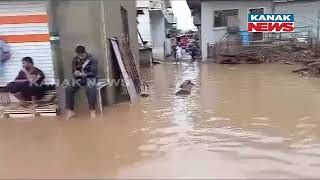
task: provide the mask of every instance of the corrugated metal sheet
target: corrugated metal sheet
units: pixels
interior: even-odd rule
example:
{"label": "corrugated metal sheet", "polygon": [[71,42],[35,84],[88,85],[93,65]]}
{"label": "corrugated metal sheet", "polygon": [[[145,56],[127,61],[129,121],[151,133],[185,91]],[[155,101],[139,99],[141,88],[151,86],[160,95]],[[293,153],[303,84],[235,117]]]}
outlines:
{"label": "corrugated metal sheet", "polygon": [[30,23],[26,24],[12,24],[0,25],[0,36],[5,35],[15,35],[32,34],[47,34],[49,30],[48,29],[48,24],[46,23]]}
{"label": "corrugated metal sheet", "polygon": [[26,14],[30,15],[47,14],[47,9],[48,3],[46,0],[36,1],[37,0],[31,1],[23,1],[25,0],[18,1],[14,1],[8,0],[6,1],[0,1],[0,16],[7,16],[14,15],[12,16],[22,15],[26,15]]}
{"label": "corrugated metal sheet", "polygon": [[[4,39],[14,36],[18,36],[18,42],[8,43],[10,47],[12,55],[11,59],[4,64],[3,70],[4,70],[3,74],[0,78],[0,86],[3,86],[14,79],[17,74],[21,68],[21,59],[26,56],[31,56],[34,60],[36,68],[37,67],[44,71],[46,78],[46,84],[54,84],[55,80],[53,63],[51,47],[49,40],[42,41],[40,42],[35,39],[33,43],[30,39],[24,41],[24,38],[28,37],[28,35],[35,37],[34,35],[49,35],[48,22],[36,23],[7,23],[0,24],[0,36]],[[48,2],[44,0],[42,1],[11,1],[0,1],[0,17],[14,16],[18,18],[23,16],[36,15],[47,15],[47,10]]]}
{"label": "corrugated metal sheet", "polygon": [[38,42],[34,43],[11,43],[10,46],[11,50],[13,53],[11,59],[5,64],[3,77],[0,77],[1,81],[9,82],[13,80],[21,68],[21,59],[26,56],[31,56],[34,60],[35,66],[41,69],[45,73],[46,77],[46,83],[53,84],[54,82],[54,77],[53,68],[51,47],[49,42]]}

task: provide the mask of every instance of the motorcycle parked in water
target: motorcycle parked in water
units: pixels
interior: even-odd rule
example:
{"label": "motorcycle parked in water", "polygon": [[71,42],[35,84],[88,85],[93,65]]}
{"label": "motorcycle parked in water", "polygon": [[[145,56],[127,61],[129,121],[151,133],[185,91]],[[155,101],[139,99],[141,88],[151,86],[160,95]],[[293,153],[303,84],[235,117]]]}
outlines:
{"label": "motorcycle parked in water", "polygon": [[192,46],[191,53],[192,61],[194,62],[201,58],[200,55],[200,51],[198,47],[194,46],[193,48]]}

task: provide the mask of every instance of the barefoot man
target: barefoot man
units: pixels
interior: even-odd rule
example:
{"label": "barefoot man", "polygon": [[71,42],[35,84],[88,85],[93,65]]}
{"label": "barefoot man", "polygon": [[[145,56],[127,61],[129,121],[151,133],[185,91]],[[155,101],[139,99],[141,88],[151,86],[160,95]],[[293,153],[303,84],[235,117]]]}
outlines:
{"label": "barefoot man", "polygon": [[24,57],[22,60],[22,68],[13,82],[10,82],[7,86],[7,91],[11,92],[20,102],[23,107],[30,105],[30,101],[35,101],[40,99],[43,97],[45,90],[43,83],[45,78],[44,73],[39,69],[35,67],[34,66],[33,59],[30,57]]}
{"label": "barefoot man", "polygon": [[89,106],[90,114],[93,120],[96,116],[96,110],[95,112],[96,104],[96,93],[97,71],[97,61],[91,54],[86,52],[85,46],[78,46],[75,51],[76,55],[73,60],[72,63],[73,80],[70,82],[70,86],[66,87],[65,95],[66,97],[66,109],[68,110],[67,115],[67,120],[75,116],[74,107],[74,96],[76,92],[81,88],[79,87],[85,87],[86,91],[86,94]]}

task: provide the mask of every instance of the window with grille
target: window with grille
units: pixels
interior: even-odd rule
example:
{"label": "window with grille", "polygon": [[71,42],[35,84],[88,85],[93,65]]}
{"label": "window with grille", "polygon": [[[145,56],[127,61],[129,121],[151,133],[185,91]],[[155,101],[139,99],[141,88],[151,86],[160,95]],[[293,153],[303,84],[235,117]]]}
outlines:
{"label": "window with grille", "polygon": [[239,10],[237,9],[231,9],[229,10],[220,10],[214,11],[214,27],[227,27],[228,25],[228,17],[234,16],[238,16]]}

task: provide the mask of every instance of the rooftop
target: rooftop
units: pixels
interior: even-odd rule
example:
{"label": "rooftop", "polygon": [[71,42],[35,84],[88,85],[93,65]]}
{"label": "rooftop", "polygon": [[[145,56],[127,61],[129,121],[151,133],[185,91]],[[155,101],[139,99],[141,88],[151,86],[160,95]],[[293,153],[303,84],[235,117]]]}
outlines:
{"label": "rooftop", "polygon": [[[201,9],[201,2],[208,1],[233,1],[231,0],[186,0],[188,5],[190,9],[195,9],[193,10]],[[269,0],[267,1],[272,1],[276,3],[280,3],[293,2],[297,2],[314,1],[319,1],[317,0]],[[235,0],[238,1],[259,1],[257,0]]]}

